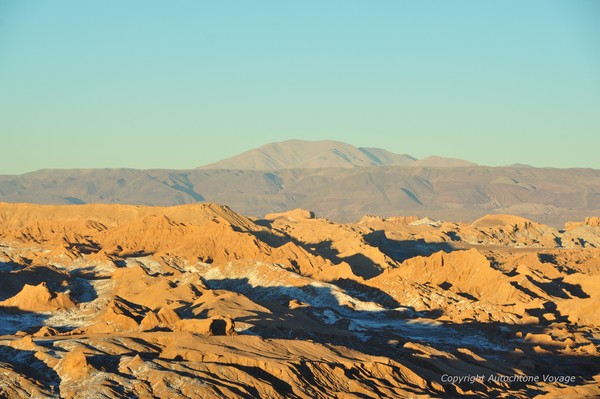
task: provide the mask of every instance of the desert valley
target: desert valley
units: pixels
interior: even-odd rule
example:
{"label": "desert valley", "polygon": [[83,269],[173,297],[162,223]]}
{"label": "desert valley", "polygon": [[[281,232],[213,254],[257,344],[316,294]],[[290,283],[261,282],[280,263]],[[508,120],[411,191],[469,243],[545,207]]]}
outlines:
{"label": "desert valley", "polygon": [[600,102],[599,1],[580,0],[480,1],[176,1],[1,1],[0,11],[0,399],[600,399]]}
{"label": "desert valley", "polygon": [[110,204],[44,205],[1,203],[0,210],[0,397],[9,398],[434,398],[592,398],[600,396],[600,300],[600,219],[592,217],[569,223],[559,229],[516,216],[493,214],[469,223],[408,216],[384,217],[367,215],[351,223],[337,223],[301,209],[249,218],[214,202],[161,207]]}

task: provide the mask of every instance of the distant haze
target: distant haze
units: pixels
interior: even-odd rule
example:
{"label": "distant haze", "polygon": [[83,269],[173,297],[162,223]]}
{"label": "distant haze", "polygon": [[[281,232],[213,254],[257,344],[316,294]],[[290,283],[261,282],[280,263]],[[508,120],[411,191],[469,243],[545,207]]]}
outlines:
{"label": "distant haze", "polygon": [[437,167],[460,166],[472,166],[476,164],[463,160],[446,158],[434,156],[419,160],[407,154],[396,154],[380,148],[357,148],[349,144],[332,140],[317,141],[289,140],[283,142],[271,143],[218,162],[201,167],[201,169],[231,169],[254,170],[271,170],[301,168],[323,168],[340,167],[344,168],[374,166],[432,166]]}
{"label": "distant haze", "polygon": [[307,141],[293,140],[267,144],[222,161],[187,170],[84,169],[56,170],[49,169],[17,176],[0,176],[0,202],[26,202],[50,204],[117,203],[126,204],[167,205],[202,202],[216,202],[248,215],[257,216],[299,208],[314,211],[317,215],[340,221],[354,221],[366,214],[427,216],[435,218],[471,221],[490,213],[510,213],[557,226],[569,220],[580,220],[600,212],[600,170],[535,168],[519,165],[508,167],[479,166],[465,160],[437,157],[429,157],[418,160],[409,155],[397,154],[378,148],[358,148],[346,143],[334,141]]}
{"label": "distant haze", "polygon": [[268,143],[293,139],[342,141],[356,147],[376,148],[421,159],[431,155],[468,160],[477,164],[494,166],[521,163],[535,166],[600,168],[600,47],[600,1],[505,1],[417,2],[382,0],[376,3],[343,1],[263,2],[230,1],[226,3],[184,0],[175,2],[118,1],[88,2],[63,1],[43,2],[7,0],[0,2],[0,174],[17,174],[47,168],[103,168],[110,167],[188,169],[216,162]]}

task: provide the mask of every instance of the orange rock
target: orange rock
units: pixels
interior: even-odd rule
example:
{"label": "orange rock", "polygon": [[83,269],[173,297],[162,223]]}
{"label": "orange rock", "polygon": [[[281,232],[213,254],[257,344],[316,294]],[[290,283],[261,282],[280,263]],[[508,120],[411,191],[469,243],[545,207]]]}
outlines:
{"label": "orange rock", "polygon": [[235,328],[233,320],[229,318],[212,317],[208,319],[184,319],[175,323],[175,331],[183,331],[206,335],[235,335]]}
{"label": "orange rock", "polygon": [[88,362],[84,352],[80,350],[74,350],[64,355],[64,356],[58,364],[58,368],[63,379],[66,378],[73,380],[81,380],[88,377],[88,376],[94,369]]}
{"label": "orange rock", "polygon": [[49,311],[72,308],[74,305],[68,294],[50,292],[45,282],[35,286],[25,284],[20,292],[16,295],[4,301],[0,302],[0,306],[15,308],[22,311],[36,312]]}

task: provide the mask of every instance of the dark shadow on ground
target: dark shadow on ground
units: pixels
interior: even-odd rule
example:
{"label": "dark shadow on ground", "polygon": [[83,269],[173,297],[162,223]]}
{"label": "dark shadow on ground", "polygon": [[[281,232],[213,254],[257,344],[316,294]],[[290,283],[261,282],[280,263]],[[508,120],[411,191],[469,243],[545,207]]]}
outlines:
{"label": "dark shadow on ground", "polygon": [[445,242],[428,243],[424,239],[406,240],[396,240],[388,238],[383,231],[376,231],[372,233],[364,235],[365,241],[371,245],[378,248],[380,251],[392,259],[400,263],[410,258],[418,256],[429,256],[439,251],[450,252],[463,249],[457,247],[451,243]]}
{"label": "dark shadow on ground", "polygon": [[278,235],[265,231],[252,231],[248,232],[253,235],[259,240],[272,247],[277,248],[287,243],[292,243],[298,246],[314,256],[319,256],[330,261],[335,265],[345,262],[351,267],[353,273],[358,276],[368,279],[376,276],[382,273],[386,265],[380,265],[366,255],[358,253],[350,256],[343,257],[339,256],[339,251],[332,247],[332,241],[328,240],[317,243],[305,243],[294,238],[288,235]]}
{"label": "dark shadow on ground", "polygon": [[[39,391],[45,397],[59,397],[59,388],[61,380],[58,374],[51,368],[35,356],[36,351],[16,349],[8,346],[0,345],[0,375],[3,375],[0,388],[0,397],[6,397],[3,395],[13,390],[17,392],[23,390],[27,391],[27,386],[9,377],[6,370],[9,370],[28,380],[35,389]],[[33,397],[37,397],[36,392],[26,392]]]}
{"label": "dark shadow on ground", "polygon": [[363,284],[352,279],[341,278],[334,280],[328,282],[335,285],[336,285],[353,297],[361,300],[374,302],[386,308],[396,308],[401,306],[401,304],[386,292],[374,287]]}
{"label": "dark shadow on ground", "polygon": [[563,278],[556,278],[548,282],[541,282],[537,281],[530,276],[525,276],[529,282],[536,286],[548,294],[555,297],[565,299],[569,299],[572,297],[574,297],[583,299],[591,297],[583,291],[581,285],[577,284],[571,284],[563,281]]}
{"label": "dark shadow on ground", "polygon": [[[73,270],[69,273],[50,266],[31,265],[27,263],[8,262],[0,264],[0,300],[6,300],[13,297],[23,290],[26,285],[36,286],[43,283],[51,293],[68,293],[70,298],[77,304],[92,301],[97,298],[97,294],[92,283],[92,280],[110,278],[98,276],[94,271],[92,266]],[[50,316],[47,312],[35,312],[25,311],[12,306],[0,306],[0,334],[12,335],[19,331],[33,333],[41,328]],[[74,328],[73,326],[57,326],[58,331],[64,331]]]}
{"label": "dark shadow on ground", "polygon": [[6,267],[0,273],[0,300],[5,300],[18,294],[26,284],[34,286],[45,283],[50,291],[57,292],[64,292],[70,289],[69,284],[69,275],[50,266],[34,266],[12,263],[11,266],[12,270],[7,270]]}
{"label": "dark shadow on ground", "polygon": [[[332,247],[333,243],[330,239],[315,243],[305,243],[282,232],[278,235],[268,231],[248,231],[247,233],[254,235],[257,239],[272,247],[277,248],[290,242],[302,248],[313,255],[322,257],[330,261],[334,264],[345,262],[349,265],[355,275],[368,279],[378,276],[390,265],[386,264],[380,264],[361,252],[348,256],[340,256],[340,252]],[[409,258],[417,256],[428,256],[439,251],[449,252],[460,249],[449,243],[444,242],[436,243],[427,243],[423,239],[403,241],[393,240],[386,237],[384,231],[377,231],[363,235],[365,243],[378,249],[394,261],[401,262]],[[261,225],[270,226],[265,220]]]}
{"label": "dark shadow on ground", "polygon": [[52,266],[48,266],[21,264],[13,262],[0,263],[0,302],[18,294],[26,284],[34,287],[44,282],[51,292],[60,293],[69,292],[72,299],[78,302],[90,302],[98,297],[90,281],[101,279],[110,278],[110,276],[101,277],[96,274],[93,266],[80,268],[72,271],[68,273],[57,269]]}
{"label": "dark shadow on ground", "polygon": [[[462,393],[454,387],[443,382],[442,375],[468,376],[476,374],[485,376],[485,383],[459,383],[463,390],[472,390],[475,396],[498,397],[509,389],[520,392],[525,396],[534,396],[542,392],[535,383],[521,382],[512,382],[508,385],[487,380],[490,376],[503,375],[515,375],[518,371],[541,378],[545,375],[559,376],[574,375],[576,385],[588,381],[600,372],[600,361],[597,355],[588,355],[584,352],[577,355],[561,352],[567,345],[556,340],[541,343],[534,340],[524,339],[530,334],[548,335],[551,329],[550,323],[534,324],[513,324],[498,322],[465,321],[461,323],[427,321],[427,315],[415,311],[413,316],[420,320],[406,319],[405,314],[388,311],[357,310],[339,303],[338,299],[330,287],[252,286],[246,278],[239,279],[205,280],[207,286],[214,289],[225,289],[243,294],[271,312],[257,312],[253,315],[234,319],[255,326],[247,332],[266,338],[279,338],[309,340],[326,345],[341,345],[372,355],[388,357],[403,364],[428,381],[434,381],[446,386],[448,393],[439,396],[451,398],[462,397]],[[292,298],[309,306],[293,308],[287,305]],[[563,325],[568,331],[588,333],[567,322]],[[339,285],[349,290],[361,288],[345,281],[338,281]],[[379,303],[393,306],[398,304],[384,298]],[[490,387],[497,390],[490,394]]]}

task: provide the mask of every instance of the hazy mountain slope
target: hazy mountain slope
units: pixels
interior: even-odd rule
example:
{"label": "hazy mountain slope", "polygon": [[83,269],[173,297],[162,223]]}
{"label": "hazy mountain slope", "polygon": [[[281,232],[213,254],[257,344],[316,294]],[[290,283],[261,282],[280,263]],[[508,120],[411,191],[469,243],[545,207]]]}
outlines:
{"label": "hazy mountain slope", "polygon": [[396,154],[383,149],[373,148],[357,148],[349,144],[332,140],[318,141],[289,140],[284,142],[270,143],[218,162],[200,167],[200,169],[232,169],[255,170],[272,170],[302,168],[319,168],[340,167],[345,168],[371,166],[390,166],[394,165],[401,166],[409,165],[416,159],[408,155]]}
{"label": "hazy mountain slope", "polygon": [[117,203],[131,204],[168,205],[180,204],[203,201],[204,197],[193,190],[193,184],[187,179],[188,173],[180,171],[156,170],[145,171],[130,169],[60,169],[52,170],[48,169],[17,176],[0,176],[0,200],[10,202],[27,202],[45,204]]}
{"label": "hazy mountain slope", "polygon": [[0,176],[0,201],[65,204],[86,203],[118,203],[160,205],[192,203],[207,200],[225,204],[242,213],[257,216],[299,207],[314,210],[318,215],[340,221],[353,221],[365,214],[429,216],[435,218],[472,221],[488,213],[512,213],[557,226],[568,220],[580,220],[600,213],[600,170],[583,169],[498,168],[476,166],[461,168],[429,168],[395,167],[302,169],[291,169],[267,172],[252,170],[190,170],[186,171],[114,169],[90,170],[45,170],[18,176]]}
{"label": "hazy mountain slope", "polygon": [[469,161],[464,160],[455,158],[449,158],[437,156],[430,156],[425,158],[417,160],[410,164],[411,166],[430,167],[460,167],[475,166],[476,164]]}
{"label": "hazy mountain slope", "polygon": [[407,166],[412,165],[416,158],[406,154],[399,154],[393,153],[384,149],[367,147],[359,147],[358,149],[364,153],[370,158],[374,160],[378,165],[399,166]]}

